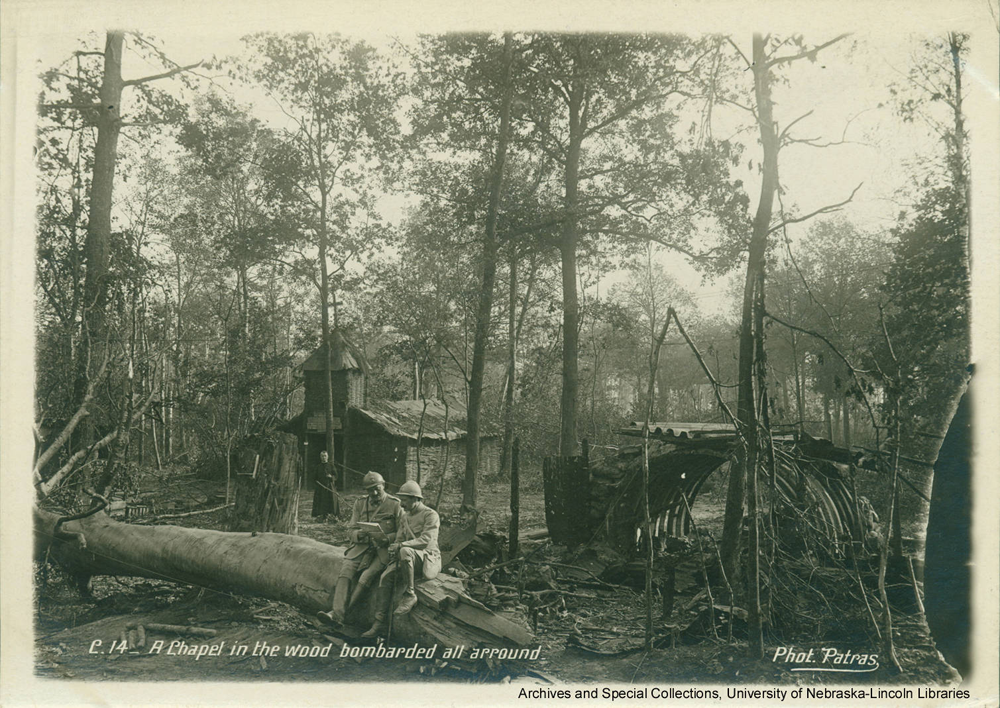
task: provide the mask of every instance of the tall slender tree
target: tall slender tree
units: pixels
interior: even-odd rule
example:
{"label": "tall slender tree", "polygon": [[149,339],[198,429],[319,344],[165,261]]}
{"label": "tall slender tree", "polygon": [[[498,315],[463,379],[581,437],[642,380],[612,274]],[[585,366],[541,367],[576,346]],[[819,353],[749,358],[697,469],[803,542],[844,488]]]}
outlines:
{"label": "tall slender tree", "polygon": [[[904,389],[903,412],[920,428],[942,434],[951,409],[939,405],[941,400],[951,400],[964,383],[965,367],[970,360],[969,297],[969,260],[971,199],[967,129],[964,116],[964,63],[968,48],[968,36],[953,33],[925,41],[915,56],[907,87],[895,89],[895,98],[903,119],[924,123],[939,140],[937,153],[923,157],[914,209],[902,218],[894,231],[897,240],[884,288],[889,335],[896,345]],[[879,348],[883,363],[889,359],[885,346]]]}
{"label": "tall slender tree", "polygon": [[578,289],[580,253],[593,252],[595,238],[615,239],[636,245],[652,239],[684,249],[693,229],[693,216],[728,212],[726,229],[736,225],[732,217],[742,202],[742,192],[731,185],[723,165],[733,156],[732,146],[717,144],[712,151],[686,150],[674,132],[679,100],[699,94],[698,67],[716,46],[713,42],[697,43],[673,35],[533,35],[525,51],[531,67],[530,94],[523,104],[524,115],[533,127],[537,148],[561,167],[562,205],[555,218],[561,229],[558,245],[562,265],[563,327],[560,455],[569,456],[577,451],[580,309]]}
{"label": "tall slender tree", "polygon": [[[128,35],[138,51],[152,56],[166,67],[163,72],[134,79],[124,79],[122,71],[126,32],[114,30],[106,33],[104,51],[79,51],[75,55],[78,70],[75,75],[54,70],[45,77],[48,88],[53,90],[56,76],[67,81],[63,92],[44,95],[40,107],[43,117],[65,122],[68,113],[78,113],[82,126],[96,129],[96,139],[88,152],[91,167],[86,207],[77,194],[79,182],[74,189],[73,220],[81,220],[86,210],[86,234],[75,278],[81,282],[79,307],[82,325],[74,351],[75,360],[71,365],[75,372],[73,399],[75,406],[85,414],[74,418],[79,424],[76,431],[77,445],[105,446],[113,441],[117,435],[95,441],[95,419],[88,414],[94,402],[92,379],[98,370],[103,371],[110,355],[107,344],[109,334],[108,313],[112,274],[110,258],[113,249],[112,212],[115,180],[119,154],[119,137],[124,126],[149,120],[172,121],[180,117],[180,104],[167,94],[152,91],[149,84],[189,71],[199,65],[180,66],[172,62],[150,41],[137,34]],[[80,63],[97,57],[102,61],[99,71],[95,66],[86,71]],[[128,88],[134,88],[138,98],[128,96]],[[77,180],[82,182],[83,176],[77,163]]]}
{"label": "tall slender tree", "polygon": [[334,446],[336,423],[331,375],[331,308],[336,326],[336,278],[350,259],[378,245],[379,229],[370,227],[377,220],[371,191],[373,174],[388,169],[400,130],[396,117],[396,105],[402,87],[399,75],[368,45],[335,35],[261,33],[244,38],[251,56],[245,65],[245,78],[258,82],[275,100],[288,119],[286,177],[309,213],[305,228],[309,248],[316,248],[316,258],[301,253],[304,267],[310,262],[317,264],[321,317],[321,346],[326,355],[325,398],[326,448],[335,461]]}
{"label": "tall slender tree", "polygon": [[[786,44],[771,36],[757,33],[753,35],[751,59],[743,57],[753,76],[754,115],[762,150],[760,195],[752,221],[747,268],[744,282],[739,339],[737,427],[741,440],[730,477],[721,550],[723,563],[731,583],[740,577],[738,563],[740,537],[742,533],[745,503],[749,522],[746,583],[751,649],[756,656],[763,656],[763,642],[760,597],[760,561],[758,503],[758,469],[763,453],[763,442],[768,434],[768,404],[765,383],[764,330],[763,326],[766,261],[770,234],[783,224],[772,224],[775,195],[779,188],[778,156],[783,142],[789,136],[788,129],[798,121],[792,121],[780,133],[775,119],[772,92],[774,68],[807,58],[814,60],[818,52],[843,38],[839,37],[815,47],[805,47],[800,37],[793,40],[799,51],[781,54],[781,48]],[[835,209],[833,205],[819,211]]]}

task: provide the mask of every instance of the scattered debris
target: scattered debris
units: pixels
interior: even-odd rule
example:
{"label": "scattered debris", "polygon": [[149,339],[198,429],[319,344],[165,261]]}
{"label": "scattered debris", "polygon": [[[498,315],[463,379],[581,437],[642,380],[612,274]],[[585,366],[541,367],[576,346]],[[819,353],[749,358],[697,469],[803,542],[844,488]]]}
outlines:
{"label": "scattered debris", "polygon": [[[153,623],[147,623],[144,626],[144,634],[150,631],[172,633],[186,635],[209,637],[215,637],[218,631],[214,629],[180,625]],[[130,630],[135,629],[138,625],[134,621],[126,625],[126,630]]]}
{"label": "scattered debris", "polygon": [[607,657],[624,656],[643,651],[644,647],[644,641],[622,637],[615,639],[608,639],[596,644],[587,640],[581,634],[575,633],[570,635],[566,645],[591,654]]}

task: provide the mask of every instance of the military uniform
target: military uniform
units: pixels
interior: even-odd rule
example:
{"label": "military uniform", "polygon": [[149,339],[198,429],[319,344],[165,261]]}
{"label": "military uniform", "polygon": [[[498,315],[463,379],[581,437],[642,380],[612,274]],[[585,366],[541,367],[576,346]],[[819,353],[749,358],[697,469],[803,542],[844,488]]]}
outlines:
{"label": "military uniform", "polygon": [[[340,577],[353,579],[359,570],[363,571],[358,585],[369,586],[385,568],[389,560],[387,545],[395,541],[402,512],[398,498],[385,493],[381,502],[373,504],[368,494],[356,500],[353,507],[351,519],[348,525],[353,545],[346,550],[345,559],[340,572]],[[361,536],[364,532],[358,527],[359,522],[379,523],[386,537],[385,541],[376,542]]]}
{"label": "military uniform", "polygon": [[393,582],[396,577],[404,583],[404,591],[396,608],[396,614],[407,614],[417,603],[415,581],[418,574],[427,579],[435,577],[441,571],[441,558],[438,542],[440,519],[438,513],[422,503],[422,493],[417,482],[410,480],[402,484],[397,493],[403,500],[404,513],[400,516],[396,540],[390,548],[397,552],[397,559],[382,572],[375,600],[375,623],[361,636],[366,638],[378,636],[384,633],[391,599]]}
{"label": "military uniform", "polygon": [[[431,579],[441,571],[441,556],[438,544],[440,521],[438,513],[420,501],[408,512],[403,512],[400,517],[399,528],[396,539],[399,543],[399,565],[413,564],[415,573],[420,572],[424,578]],[[381,574],[380,585],[392,584],[391,574],[396,570],[397,564],[393,563]]]}

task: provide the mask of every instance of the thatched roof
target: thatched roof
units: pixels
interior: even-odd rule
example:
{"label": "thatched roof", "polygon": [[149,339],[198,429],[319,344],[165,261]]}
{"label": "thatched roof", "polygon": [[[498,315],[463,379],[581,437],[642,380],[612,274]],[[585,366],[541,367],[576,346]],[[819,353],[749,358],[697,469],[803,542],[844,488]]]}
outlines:
{"label": "thatched roof", "polygon": [[[464,405],[456,401],[448,401],[446,426],[446,411],[444,402],[438,399],[412,400],[370,402],[363,408],[355,408],[357,412],[393,435],[417,440],[419,433],[422,438],[436,440],[458,440],[466,437],[467,411]],[[496,432],[483,426],[481,438],[495,437]],[[423,425],[421,433],[421,416],[423,416]]]}

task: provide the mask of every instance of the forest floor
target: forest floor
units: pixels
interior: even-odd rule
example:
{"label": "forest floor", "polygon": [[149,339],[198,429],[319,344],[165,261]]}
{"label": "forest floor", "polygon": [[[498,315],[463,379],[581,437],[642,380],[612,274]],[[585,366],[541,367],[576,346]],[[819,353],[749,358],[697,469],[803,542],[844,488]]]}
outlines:
{"label": "forest floor", "polygon": [[[587,568],[605,568],[611,557],[606,549],[572,554],[544,538],[527,541],[521,551],[530,558],[523,578],[512,569],[496,571],[469,583],[470,594],[500,612],[534,629],[541,650],[528,671],[507,671],[503,665],[474,665],[411,660],[341,659],[336,645],[328,657],[270,656],[193,656],[105,651],[128,623],[156,623],[204,627],[217,631],[211,639],[186,638],[189,644],[211,643],[321,647],[330,645],[325,629],[312,617],[284,603],[179,584],[135,578],[95,577],[92,597],[85,599],[59,570],[37,570],[35,666],[39,677],[85,680],[164,681],[508,681],[543,685],[549,682],[655,685],[693,684],[862,685],[908,684],[938,686],[958,679],[934,648],[921,615],[895,613],[894,634],[903,674],[894,674],[882,660],[877,671],[866,673],[792,672],[792,665],[772,660],[780,641],[768,639],[764,660],[749,659],[744,625],[734,620],[733,639],[727,642],[728,626],[720,620],[717,639],[696,619],[709,617],[706,605],[698,603],[699,575],[679,576],[672,629],[664,630],[659,596],[653,610],[659,626],[653,651],[644,651],[645,600],[633,566],[621,565],[621,578],[633,577],[631,587],[586,576]],[[480,532],[497,542],[507,535],[509,484],[487,480],[480,491]],[[172,499],[187,501],[176,508],[217,506],[225,487],[174,472],[161,480]],[[340,519],[320,520],[311,517],[312,493],[301,494],[298,533],[337,546],[345,542],[349,503],[343,503]],[[794,639],[796,652],[833,646],[859,654],[879,652],[863,627],[838,639]],[[540,479],[522,482],[520,520],[521,532],[544,527],[544,507]],[[696,523],[718,535],[722,515],[721,504],[707,496],[694,510]],[[224,510],[163,521],[179,525],[204,528],[224,528]],[[461,556],[468,571],[490,562],[466,553]],[[445,518],[458,499],[441,500]],[[528,590],[519,598],[512,583]]]}

